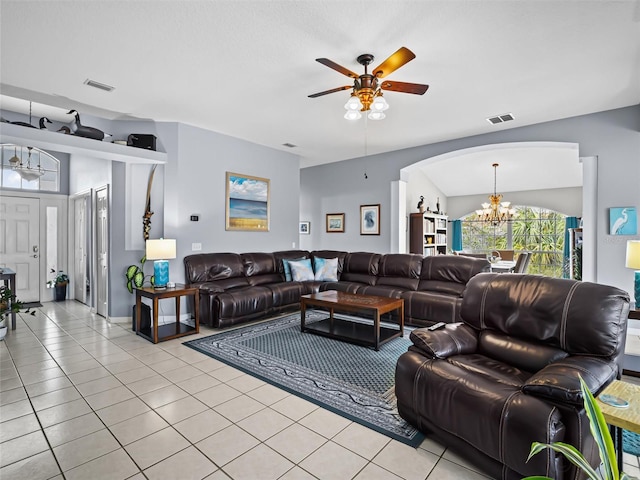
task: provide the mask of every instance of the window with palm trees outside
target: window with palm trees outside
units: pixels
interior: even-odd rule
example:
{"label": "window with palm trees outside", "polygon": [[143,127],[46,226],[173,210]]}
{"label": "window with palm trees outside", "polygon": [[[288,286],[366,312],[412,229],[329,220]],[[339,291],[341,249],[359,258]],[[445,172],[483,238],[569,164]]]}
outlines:
{"label": "window with palm trees outside", "polygon": [[562,278],[563,260],[564,232],[566,215],[558,212],[542,208],[529,206],[515,206],[516,212],[511,221],[496,226],[477,220],[476,214],[472,213],[462,218],[462,235],[463,247],[465,251],[489,253],[494,250],[513,250],[516,258],[519,252],[528,251],[533,253],[527,273],[538,274],[554,277]]}

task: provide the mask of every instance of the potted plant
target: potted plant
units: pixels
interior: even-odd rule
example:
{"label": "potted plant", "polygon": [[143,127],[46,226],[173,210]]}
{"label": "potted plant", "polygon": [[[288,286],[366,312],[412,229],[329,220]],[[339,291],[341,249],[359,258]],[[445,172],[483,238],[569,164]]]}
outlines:
{"label": "potted plant", "polygon": [[[634,478],[618,470],[616,453],[610,433],[603,415],[598,405],[581,376],[579,376],[585,410],[589,419],[591,433],[598,447],[602,464],[598,470],[594,469],[574,446],[561,442],[546,444],[538,442],[533,442],[528,459],[545,449],[549,448],[563,455],[572,463],[585,473],[590,480],[630,480]],[[531,476],[522,480],[554,480],[544,476]]]}
{"label": "potted plant", "polygon": [[[154,285],[154,275],[145,276],[144,271],[144,265],[146,261],[146,254],[140,260],[140,264],[128,266],[125,273],[126,282],[126,286],[129,292],[132,293],[134,288],[141,288],[145,286],[145,282],[148,278],[149,285]],[[142,302],[141,309],[141,330],[149,328],[150,322],[150,307]],[[136,331],[136,305],[133,306],[132,323],[132,330]]]}
{"label": "potted plant", "polygon": [[54,288],[54,301],[64,301],[66,298],[66,292],[69,279],[68,275],[61,270],[56,273],[55,269],[51,269],[50,273],[54,273],[55,277],[47,282],[47,288]]}
{"label": "potted plant", "polygon": [[[0,288],[0,340],[4,339],[8,329],[7,323],[7,319],[11,314],[19,312],[23,308],[22,302],[19,301],[8,286],[2,285]],[[29,308],[24,312],[35,316],[35,311],[31,311]]]}

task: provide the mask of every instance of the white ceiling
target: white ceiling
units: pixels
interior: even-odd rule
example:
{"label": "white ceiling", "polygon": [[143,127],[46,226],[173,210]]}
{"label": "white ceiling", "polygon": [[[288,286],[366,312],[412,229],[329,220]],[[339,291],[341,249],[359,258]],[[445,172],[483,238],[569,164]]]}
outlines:
{"label": "white ceiling", "polygon": [[[302,167],[362,156],[366,152],[372,154],[627,106],[640,103],[640,1],[515,0],[377,1],[298,0],[248,1],[22,1],[0,0],[0,89],[6,95],[109,118],[136,118],[183,122],[300,155]],[[362,68],[355,60],[361,53],[373,53],[375,66],[403,45],[415,52],[416,58],[386,78],[390,80],[430,84],[430,89],[422,96],[391,92],[384,94],[390,105],[385,121],[348,121],[342,118],[349,90],[313,99],[307,95],[351,83],[350,79],[314,60],[324,56],[360,74]],[[497,126],[490,125],[485,118],[511,111],[517,120]],[[82,84],[88,78],[116,87],[110,94]],[[287,141],[298,146],[292,150],[281,145]]]}

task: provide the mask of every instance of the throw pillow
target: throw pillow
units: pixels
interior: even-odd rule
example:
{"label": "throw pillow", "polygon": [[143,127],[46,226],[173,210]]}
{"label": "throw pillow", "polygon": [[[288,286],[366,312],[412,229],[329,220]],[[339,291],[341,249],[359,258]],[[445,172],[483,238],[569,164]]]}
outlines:
{"label": "throw pillow", "polygon": [[315,274],[314,279],[318,281],[338,281],[337,267],[338,265],[338,258],[326,258],[314,257],[314,266]]}
{"label": "throw pillow", "polygon": [[292,281],[291,271],[290,267],[289,262],[293,261],[297,261],[304,260],[305,256],[300,258],[292,259],[284,259],[282,260],[284,273],[285,275],[285,281],[289,282]]}
{"label": "throw pillow", "polygon": [[290,267],[292,279],[294,281],[309,281],[314,280],[314,275],[310,259],[303,259],[305,260],[293,261],[288,261]]}

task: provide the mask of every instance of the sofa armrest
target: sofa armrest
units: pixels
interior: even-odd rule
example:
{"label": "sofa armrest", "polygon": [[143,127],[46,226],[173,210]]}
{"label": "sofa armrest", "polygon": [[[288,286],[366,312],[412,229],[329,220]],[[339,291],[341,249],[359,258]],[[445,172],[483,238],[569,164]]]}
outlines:
{"label": "sofa armrest", "polygon": [[221,293],[225,291],[225,289],[219,285],[209,282],[202,283],[194,283],[189,286],[193,287],[197,287],[200,291],[200,295],[207,294],[212,294]]}
{"label": "sofa armrest", "polygon": [[428,356],[434,358],[445,358],[455,355],[472,353],[476,351],[478,342],[476,332],[470,327],[462,323],[452,323],[439,330],[431,331],[426,328],[419,328],[412,331],[410,337],[415,347]]}
{"label": "sofa armrest", "polygon": [[579,374],[595,397],[612,381],[617,377],[618,368],[616,363],[599,357],[571,356],[548,365],[531,377],[522,387],[524,393],[558,402],[571,404],[581,408],[583,404],[579,379]]}

